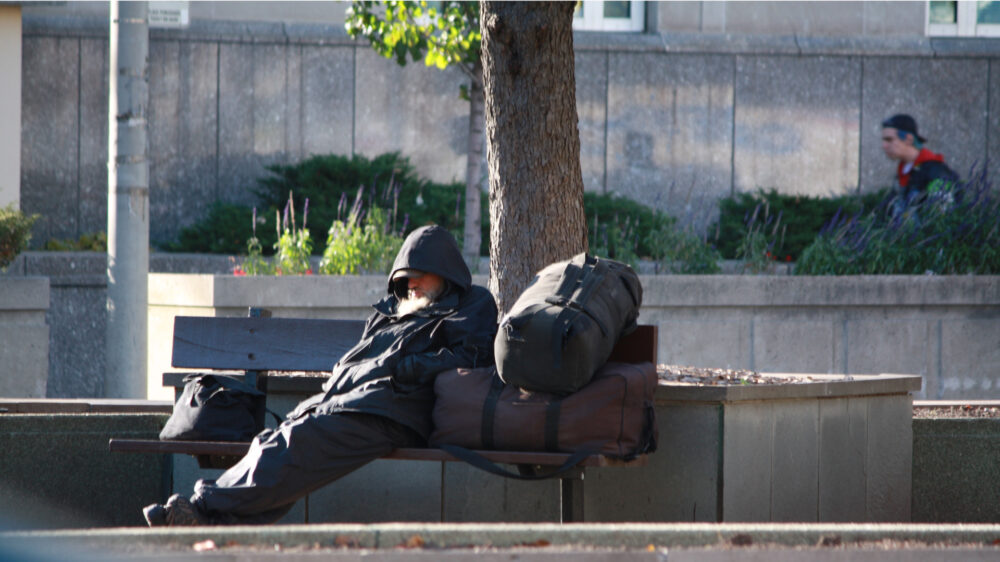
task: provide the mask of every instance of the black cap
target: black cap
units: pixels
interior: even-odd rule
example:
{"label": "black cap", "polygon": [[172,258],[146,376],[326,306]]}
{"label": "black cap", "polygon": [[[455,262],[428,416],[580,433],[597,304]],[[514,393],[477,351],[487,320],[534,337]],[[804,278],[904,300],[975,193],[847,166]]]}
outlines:
{"label": "black cap", "polygon": [[891,127],[903,132],[912,134],[922,143],[926,142],[926,139],[918,134],[917,124],[914,118],[906,114],[896,114],[882,122],[882,127]]}

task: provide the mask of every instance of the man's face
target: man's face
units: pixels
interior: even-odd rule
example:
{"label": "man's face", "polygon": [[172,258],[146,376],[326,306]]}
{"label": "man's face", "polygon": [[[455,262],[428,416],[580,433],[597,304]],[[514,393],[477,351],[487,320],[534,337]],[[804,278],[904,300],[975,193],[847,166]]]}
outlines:
{"label": "man's face", "polygon": [[432,301],[436,299],[441,293],[444,287],[444,279],[438,275],[431,273],[425,273],[419,277],[414,277],[408,278],[408,298],[426,298]]}
{"label": "man's face", "polygon": [[906,139],[900,139],[897,128],[887,127],[882,129],[881,139],[882,141],[882,148],[887,157],[892,160],[902,160],[906,155],[908,151],[912,149],[913,142],[912,135],[908,134],[904,135]]}

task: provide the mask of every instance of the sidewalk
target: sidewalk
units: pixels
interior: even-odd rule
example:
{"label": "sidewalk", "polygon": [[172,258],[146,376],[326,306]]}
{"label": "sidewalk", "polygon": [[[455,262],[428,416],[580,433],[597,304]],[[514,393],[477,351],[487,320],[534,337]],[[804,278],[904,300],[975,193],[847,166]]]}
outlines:
{"label": "sidewalk", "polygon": [[342,524],[164,529],[126,528],[62,531],[0,532],[0,560],[22,560],[27,552],[39,560],[140,560],[158,561],[198,559],[248,561],[337,559],[341,560],[390,561],[474,560],[487,562],[518,559],[548,562],[591,561],[688,561],[692,562],[817,560],[821,561],[966,560],[1000,560],[1000,524],[713,524],[465,524],[387,523],[366,525]]}

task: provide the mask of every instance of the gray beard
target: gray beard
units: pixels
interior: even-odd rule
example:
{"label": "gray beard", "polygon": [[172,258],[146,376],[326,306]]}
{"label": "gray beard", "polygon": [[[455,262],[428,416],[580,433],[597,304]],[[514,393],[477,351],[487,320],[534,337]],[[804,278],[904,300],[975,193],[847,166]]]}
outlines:
{"label": "gray beard", "polygon": [[397,315],[402,316],[413,313],[428,306],[434,302],[429,296],[424,296],[422,297],[408,297],[399,301],[397,308]]}

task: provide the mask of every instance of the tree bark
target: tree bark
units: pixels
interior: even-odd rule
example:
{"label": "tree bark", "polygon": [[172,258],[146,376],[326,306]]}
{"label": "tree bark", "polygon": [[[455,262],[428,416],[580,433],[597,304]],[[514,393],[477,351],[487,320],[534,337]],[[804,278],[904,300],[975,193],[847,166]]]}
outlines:
{"label": "tree bark", "polygon": [[469,131],[466,178],[465,216],[463,242],[463,254],[470,269],[473,273],[477,272],[479,265],[481,238],[481,183],[483,156],[484,98],[481,63],[477,62],[473,70],[473,75],[470,80],[469,96],[470,104]]}
{"label": "tree bark", "polygon": [[538,270],[553,262],[569,258],[587,249],[587,241],[576,105],[572,21],[574,2],[504,2],[486,1],[481,3],[482,55],[490,194],[491,239],[490,244],[490,289],[496,297],[501,315],[507,311]]}

